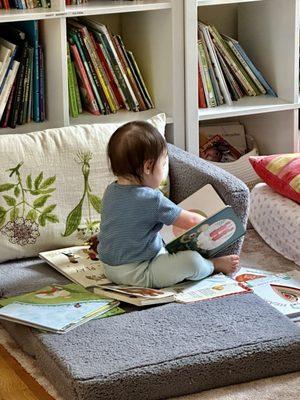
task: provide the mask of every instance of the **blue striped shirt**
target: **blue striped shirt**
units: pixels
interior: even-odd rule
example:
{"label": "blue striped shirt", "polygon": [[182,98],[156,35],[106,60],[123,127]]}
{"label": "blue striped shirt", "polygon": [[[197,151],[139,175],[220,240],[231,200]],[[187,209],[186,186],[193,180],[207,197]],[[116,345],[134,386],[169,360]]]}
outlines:
{"label": "blue striped shirt", "polygon": [[154,257],[164,245],[160,234],[158,233],[164,224],[170,225],[177,219],[182,209],[176,205],[162,194],[159,190],[155,190],[149,187],[137,185],[121,185],[115,182],[107,187],[103,197],[98,251],[100,259],[105,263],[113,266],[148,260]]}

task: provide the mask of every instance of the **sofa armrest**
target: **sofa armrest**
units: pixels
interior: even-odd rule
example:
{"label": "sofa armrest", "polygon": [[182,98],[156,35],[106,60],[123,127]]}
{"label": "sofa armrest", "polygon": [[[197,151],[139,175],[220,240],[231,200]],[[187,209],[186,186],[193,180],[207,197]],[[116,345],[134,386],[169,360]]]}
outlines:
{"label": "sofa armrest", "polygon": [[[170,171],[170,185],[171,189],[170,194],[171,199],[177,204],[205,185],[210,184],[214,187],[224,202],[226,204],[231,206],[242,221],[245,227],[247,222],[249,210],[250,200],[249,189],[243,182],[234,176],[220,168],[196,156],[178,148],[173,145],[168,144]],[[239,253],[242,247],[243,239],[241,239],[234,244],[226,249],[221,255]]]}

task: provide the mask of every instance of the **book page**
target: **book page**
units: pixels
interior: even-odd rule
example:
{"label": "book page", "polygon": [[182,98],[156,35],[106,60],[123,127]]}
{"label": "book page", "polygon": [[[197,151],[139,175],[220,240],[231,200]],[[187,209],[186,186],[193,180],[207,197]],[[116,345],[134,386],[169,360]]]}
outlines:
{"label": "book page", "polygon": [[268,271],[241,268],[235,276],[235,280],[241,283],[244,281],[253,292],[282,313],[292,318],[300,316],[300,272],[295,270],[283,273],[272,273]]}
{"label": "book page", "polygon": [[175,285],[175,286],[166,288],[166,290],[172,291],[174,293],[175,301],[185,303],[194,302],[198,301],[211,299],[224,296],[240,293],[244,293],[250,291],[245,286],[240,284],[233,279],[220,273],[209,277],[204,279],[200,281],[190,281]]}
{"label": "book page", "polygon": [[[207,184],[177,205],[186,210],[195,212],[203,216],[203,220],[213,215],[225,207],[225,204],[211,184]],[[164,225],[160,232],[166,244],[167,244],[183,233],[178,231],[177,229],[172,226],[168,226]]]}
{"label": "book page", "polygon": [[73,247],[39,253],[39,256],[48,262],[53,267],[74,282],[81,284],[84,288],[110,283],[110,281],[105,277],[103,265],[100,260],[91,260],[87,251],[90,246],[77,246]]}

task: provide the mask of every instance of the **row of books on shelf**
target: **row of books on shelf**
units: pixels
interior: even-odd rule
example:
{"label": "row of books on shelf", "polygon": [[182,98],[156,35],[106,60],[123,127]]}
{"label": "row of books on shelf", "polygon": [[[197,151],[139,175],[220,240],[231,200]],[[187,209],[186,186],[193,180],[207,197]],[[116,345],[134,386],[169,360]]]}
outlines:
{"label": "row of books on shelf", "polygon": [[77,117],[84,109],[95,115],[116,113],[119,109],[125,109],[129,111],[142,111],[153,108],[154,105],[132,51],[127,50],[120,35],[112,35],[105,25],[92,18],[81,18],[80,20],[74,19],[68,19],[67,24],[68,46],[68,81],[70,112],[73,117]]}
{"label": "row of books on shelf", "polygon": [[20,22],[0,24],[0,125],[2,128],[9,127],[14,128],[18,125],[22,125],[32,121],[41,122],[45,119],[45,96],[44,73],[44,61],[43,48],[39,41],[39,30],[38,21],[22,21]]}
{"label": "row of books on shelf", "polygon": [[198,24],[198,86],[199,108],[207,108],[219,106],[223,104],[231,105],[236,101],[245,96],[255,96],[263,94],[267,94],[276,97],[277,95],[258,69],[250,59],[240,44],[234,39],[228,36],[219,33],[215,26],[205,24],[199,21]]}
{"label": "row of books on shelf", "polygon": [[51,0],[0,0],[0,9],[7,9],[5,10],[14,9],[25,9],[44,8],[50,8],[51,6]]}

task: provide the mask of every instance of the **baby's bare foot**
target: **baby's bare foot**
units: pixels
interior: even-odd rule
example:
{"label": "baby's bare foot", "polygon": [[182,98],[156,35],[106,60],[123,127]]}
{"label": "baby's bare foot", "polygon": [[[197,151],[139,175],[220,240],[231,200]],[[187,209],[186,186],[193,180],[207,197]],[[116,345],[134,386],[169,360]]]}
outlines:
{"label": "baby's bare foot", "polygon": [[214,263],[214,268],[215,272],[221,272],[227,275],[234,273],[237,269],[239,264],[239,256],[237,255],[227,255],[229,256],[224,256],[212,259],[213,265]]}

